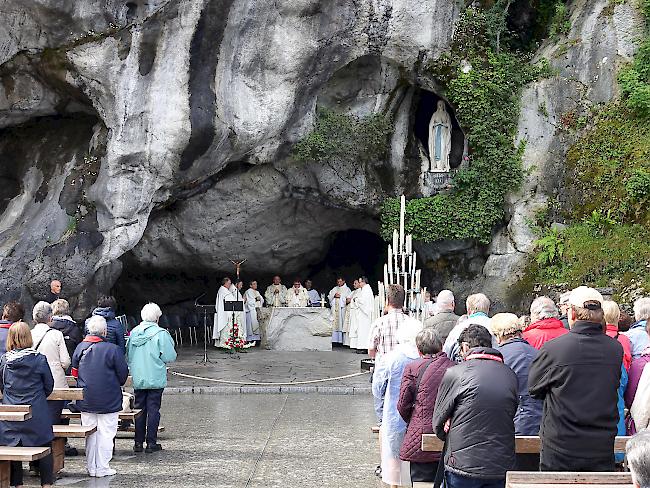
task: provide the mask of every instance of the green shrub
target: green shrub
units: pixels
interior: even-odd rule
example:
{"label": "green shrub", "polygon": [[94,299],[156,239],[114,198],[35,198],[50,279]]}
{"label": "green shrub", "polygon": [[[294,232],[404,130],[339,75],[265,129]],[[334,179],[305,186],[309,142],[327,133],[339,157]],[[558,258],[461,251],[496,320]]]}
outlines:
{"label": "green shrub", "polygon": [[650,209],[645,198],[650,170],[650,125],[646,120],[636,117],[634,112],[615,102],[599,111],[593,118],[593,125],[570,149],[567,154],[567,163],[571,177],[566,185],[575,192],[573,206],[570,218],[579,220],[589,216],[595,211],[609,212],[612,217],[621,222],[645,224],[650,224]]}
{"label": "green shrub", "polygon": [[549,37],[556,40],[560,35],[564,35],[568,34],[571,28],[571,23],[568,10],[566,5],[562,0],[555,3],[552,16],[549,27]]}
{"label": "green shrub", "polygon": [[560,236],[564,247],[562,258],[550,263],[540,258],[543,248],[539,247],[537,263],[537,281],[547,284],[567,283],[570,288],[584,284],[592,286],[611,286],[616,285],[619,289],[638,279],[648,283],[647,267],[650,263],[650,242],[647,238],[647,229],[640,225],[616,224],[604,232],[594,234],[592,227],[586,223],[578,223],[569,226]]}
{"label": "green shrub", "polygon": [[619,73],[618,81],[627,107],[633,111],[639,116],[645,118],[650,117],[650,36],[644,42],[639,49],[636,54],[633,62]]}
{"label": "green shrub", "polygon": [[324,108],[318,108],[315,128],[300,141],[294,145],[293,152],[295,159],[302,161],[313,161],[323,164],[344,161],[366,163],[379,161],[387,157],[389,146],[389,137],[392,132],[392,122],[389,116],[381,114],[375,114],[361,118],[351,114],[338,113]]}

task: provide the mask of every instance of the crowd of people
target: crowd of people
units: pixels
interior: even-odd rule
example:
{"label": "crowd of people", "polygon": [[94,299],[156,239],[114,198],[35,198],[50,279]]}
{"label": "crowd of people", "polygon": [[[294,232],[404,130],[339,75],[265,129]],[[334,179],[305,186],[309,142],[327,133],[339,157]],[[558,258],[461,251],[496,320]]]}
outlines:
{"label": "crowd of people", "polygon": [[[387,288],[387,308],[384,316],[373,322],[367,351],[375,359],[372,386],[380,432],[381,463],[376,472],[389,486],[428,486],[443,479],[449,488],[504,488],[507,470],[575,471],[616,471],[623,459],[614,453],[615,436],[643,432],[647,443],[650,419],[650,367],[650,337],[647,322],[650,315],[650,297],[636,300],[632,318],[612,300],[607,300],[595,289],[582,286],[561,295],[558,304],[548,297],[537,297],[531,304],[529,317],[502,312],[490,317],[490,299],[480,292],[466,298],[466,315],[457,316],[454,294],[448,290],[441,291],[423,324],[403,311],[405,292],[399,284]],[[515,435],[541,436],[540,454],[515,454]],[[637,467],[644,482],[649,467],[643,463],[650,461],[650,449],[638,442],[628,444],[628,452],[638,452]],[[436,434],[444,443],[443,454],[421,450],[422,434]]]}
{"label": "crowd of people", "polygon": [[[0,421],[0,446],[51,447],[54,438],[53,426],[68,422],[61,416],[64,408],[80,412],[82,425],[96,427],[96,432],[88,437],[86,445],[86,468],[91,477],[113,476],[116,472],[109,465],[118,428],[119,414],[124,408],[123,388],[130,373],[132,377],[136,408],[144,412],[136,419],[134,451],[150,453],[163,449],[157,440],[162,394],[167,382],[166,364],[176,360],[174,343],[169,333],[157,324],[163,313],[158,305],[149,302],[141,311],[142,322],[128,334],[115,316],[116,302],[112,296],[100,296],[90,317],[81,325],[72,319],[69,302],[61,297],[61,283],[53,280],[49,296],[54,302],[38,301],[31,311],[32,327],[24,321],[25,309],[20,303],[13,301],[4,305],[0,323],[1,373],[2,405],[31,405],[32,417],[25,421]],[[83,389],[83,400],[68,402],[47,398],[56,389],[67,389],[69,375],[77,378],[77,386]],[[31,469],[40,476],[42,486],[49,487],[54,484],[53,457],[49,455],[31,464]],[[23,468],[21,462],[11,462],[11,486],[23,487]],[[73,448],[66,446],[66,455],[77,455]]]}

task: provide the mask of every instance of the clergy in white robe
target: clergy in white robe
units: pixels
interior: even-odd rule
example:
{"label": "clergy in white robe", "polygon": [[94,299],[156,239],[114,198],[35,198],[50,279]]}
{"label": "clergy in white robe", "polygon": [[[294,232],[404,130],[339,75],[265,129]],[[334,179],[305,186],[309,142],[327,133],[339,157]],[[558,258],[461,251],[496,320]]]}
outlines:
{"label": "clergy in white robe", "polygon": [[279,307],[286,306],[285,298],[287,289],[286,286],[282,285],[280,277],[276,275],[273,279],[273,283],[267,287],[264,295],[267,306],[272,307]]}
{"label": "clergy in white robe", "polygon": [[230,278],[222,278],[222,284],[219,288],[217,295],[215,304],[216,312],[214,316],[214,325],[212,338],[215,340],[215,346],[219,348],[219,339],[223,330],[227,327],[229,321],[231,321],[228,313],[224,309],[224,302],[234,300],[234,296],[231,291],[232,283]]}
{"label": "clergy in white robe", "polygon": [[257,289],[257,281],[251,281],[249,289],[245,292],[244,297],[245,302],[244,307],[246,315],[246,339],[248,342],[261,340],[261,338],[257,313],[257,310],[262,307],[264,303],[264,299]]}
{"label": "clergy in white robe", "polygon": [[352,293],[342,277],[337,277],[337,285],[330,290],[328,297],[331,309],[332,331],[332,342],[343,344],[343,332],[345,317],[345,308],[347,304],[346,300],[350,295]]}
{"label": "clergy in white robe", "polygon": [[285,302],[287,307],[296,308],[308,307],[309,303],[309,295],[306,289],[302,286],[300,281],[296,280],[291,288],[286,291]]}
{"label": "clergy in white robe", "polygon": [[350,328],[351,316],[353,315],[353,311],[357,306],[356,301],[353,299],[358,296],[359,290],[359,283],[356,278],[353,283],[353,290],[350,295],[346,298],[346,302],[343,329],[343,345],[350,347],[350,341],[351,343],[350,332]]}
{"label": "clergy in white robe", "polygon": [[367,346],[369,341],[373,313],[374,301],[374,294],[371,287],[367,282],[367,278],[361,277],[359,280],[360,289],[358,294],[354,299],[355,307],[351,316],[350,329],[350,347],[359,350],[367,350]]}

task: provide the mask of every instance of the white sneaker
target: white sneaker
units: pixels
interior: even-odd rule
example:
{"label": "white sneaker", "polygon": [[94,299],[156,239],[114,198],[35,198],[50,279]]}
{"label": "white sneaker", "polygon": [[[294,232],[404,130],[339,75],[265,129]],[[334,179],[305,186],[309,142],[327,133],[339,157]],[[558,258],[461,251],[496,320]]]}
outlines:
{"label": "white sneaker", "polygon": [[101,477],[112,476],[116,474],[118,472],[114,469],[108,469],[108,470],[96,473],[96,477]]}
{"label": "white sneaker", "polygon": [[93,471],[88,471],[88,475],[91,477],[96,477],[96,473]]}

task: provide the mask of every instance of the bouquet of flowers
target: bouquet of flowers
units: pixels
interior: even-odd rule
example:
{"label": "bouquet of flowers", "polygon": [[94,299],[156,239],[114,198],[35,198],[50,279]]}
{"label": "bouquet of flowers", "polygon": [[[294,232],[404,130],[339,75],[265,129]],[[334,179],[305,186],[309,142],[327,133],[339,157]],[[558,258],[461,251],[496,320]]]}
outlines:
{"label": "bouquet of flowers", "polygon": [[239,337],[239,327],[237,323],[235,323],[232,325],[230,337],[226,340],[225,344],[225,348],[230,350],[234,350],[239,352],[246,348],[247,345],[245,340]]}

